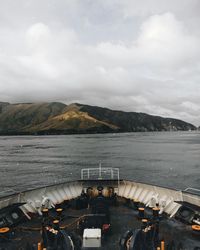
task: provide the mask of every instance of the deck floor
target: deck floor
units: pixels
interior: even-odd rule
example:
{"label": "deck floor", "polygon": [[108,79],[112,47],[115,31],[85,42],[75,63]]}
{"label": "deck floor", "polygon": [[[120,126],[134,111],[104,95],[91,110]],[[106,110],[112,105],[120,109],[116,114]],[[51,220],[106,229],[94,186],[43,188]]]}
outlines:
{"label": "deck floor", "polygon": [[[122,203],[117,206],[110,206],[111,222],[111,232],[107,237],[103,239],[102,249],[108,250],[112,249],[115,250],[119,250],[119,239],[127,230],[132,229],[141,228],[141,223],[137,216],[138,212]],[[41,217],[37,216],[30,221],[23,222],[15,228],[14,228],[12,232],[9,240],[4,240],[0,239],[0,249],[13,250],[19,250],[37,249],[29,246],[36,246],[37,242],[41,241]],[[185,225],[180,222],[178,222],[174,219],[163,219],[160,223],[160,239],[164,238],[167,242],[173,239],[177,241],[182,242],[185,250],[192,250],[196,247],[200,247],[200,238],[193,234],[190,226]],[[75,221],[81,216],[90,212],[88,209],[78,210],[70,208],[66,208],[63,214],[64,218],[60,226],[67,226],[68,224],[67,230],[77,233]]]}

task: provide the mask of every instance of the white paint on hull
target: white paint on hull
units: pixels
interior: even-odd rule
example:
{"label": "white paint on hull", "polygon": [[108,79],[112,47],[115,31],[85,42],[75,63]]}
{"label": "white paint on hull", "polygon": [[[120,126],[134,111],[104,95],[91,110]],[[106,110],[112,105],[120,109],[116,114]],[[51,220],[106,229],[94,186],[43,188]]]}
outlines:
{"label": "white paint on hull", "polygon": [[[186,201],[190,203],[195,205],[200,206],[200,198],[199,196],[186,193],[166,188],[130,181],[123,180],[119,182],[118,190],[116,188],[118,196],[134,200],[135,199],[149,207],[153,207],[157,203],[159,203],[161,213],[164,212],[168,214],[172,217],[177,211],[181,205],[174,201]],[[24,192],[3,198],[0,199],[0,208],[2,208],[17,202],[25,202],[26,204],[22,206],[22,211],[26,214],[39,212],[40,214],[42,208],[48,206],[54,206],[66,200],[70,200],[76,198],[81,195],[81,192],[83,188],[83,181],[75,181],[55,185]],[[95,183],[95,186],[98,186],[98,183]],[[87,186],[92,186],[92,182],[91,184]]]}

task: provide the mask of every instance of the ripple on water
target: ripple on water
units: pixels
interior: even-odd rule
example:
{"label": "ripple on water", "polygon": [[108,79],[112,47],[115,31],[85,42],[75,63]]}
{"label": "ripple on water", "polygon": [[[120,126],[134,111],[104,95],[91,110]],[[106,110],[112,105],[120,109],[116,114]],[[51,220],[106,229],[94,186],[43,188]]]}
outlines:
{"label": "ripple on water", "polygon": [[0,155],[1,163],[0,167],[1,173],[0,178],[1,190],[5,189],[5,187],[14,188],[21,190],[29,188],[79,178],[81,168],[94,167],[98,167],[100,160],[103,167],[119,167],[122,178],[180,189],[183,189],[189,186],[199,188],[200,148],[200,133],[192,132],[161,132],[159,133],[134,133],[112,134],[82,135],[46,136],[28,136],[0,137]]}

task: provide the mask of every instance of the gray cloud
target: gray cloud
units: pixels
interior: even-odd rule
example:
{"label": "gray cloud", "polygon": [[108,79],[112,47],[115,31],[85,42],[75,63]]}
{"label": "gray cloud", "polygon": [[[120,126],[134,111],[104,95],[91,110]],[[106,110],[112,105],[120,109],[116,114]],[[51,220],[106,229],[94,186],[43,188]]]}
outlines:
{"label": "gray cloud", "polygon": [[152,114],[179,118],[200,125],[200,51],[199,14],[199,1],[195,0],[187,1],[168,1],[153,0],[149,1],[133,1],[127,0],[93,1],[89,0],[83,1],[46,0],[42,1],[32,0],[19,0],[14,2],[10,0],[0,2],[0,100],[13,102],[48,101],[79,102],[125,110],[147,112]]}

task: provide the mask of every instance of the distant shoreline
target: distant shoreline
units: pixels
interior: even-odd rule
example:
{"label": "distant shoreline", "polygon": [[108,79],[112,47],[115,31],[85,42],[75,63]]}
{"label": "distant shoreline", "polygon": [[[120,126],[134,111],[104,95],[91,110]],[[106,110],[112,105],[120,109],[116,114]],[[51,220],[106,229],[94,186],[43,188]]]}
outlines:
{"label": "distant shoreline", "polygon": [[88,134],[111,133],[134,132],[173,131],[188,131],[197,129],[193,124],[177,119],[151,115],[144,113],[119,111],[101,107],[75,103],[68,105],[56,102],[46,103],[25,103],[13,104],[0,102],[0,135],[52,135],[75,134]]}
{"label": "distant shoreline", "polygon": [[39,133],[35,134],[25,133],[16,133],[0,134],[0,137],[7,136],[11,136],[9,137],[16,136],[50,136],[54,136],[59,135],[57,136],[68,135],[87,135],[104,134],[118,134],[135,133],[170,133],[176,133],[181,132],[185,133],[192,132],[190,133],[196,132],[200,132],[200,130],[196,129],[198,130],[180,130],[172,131],[168,130],[158,131],[130,131],[112,132],[93,132],[89,133],[85,132],[75,133],[77,132],[71,133]]}

